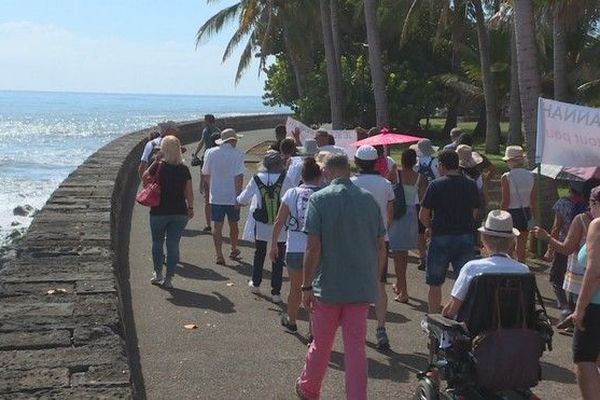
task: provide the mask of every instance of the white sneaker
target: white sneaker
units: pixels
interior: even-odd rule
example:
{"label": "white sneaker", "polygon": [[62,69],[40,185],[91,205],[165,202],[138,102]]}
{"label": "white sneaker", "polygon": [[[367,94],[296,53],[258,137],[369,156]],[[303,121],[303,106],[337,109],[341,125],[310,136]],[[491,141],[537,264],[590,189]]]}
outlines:
{"label": "white sneaker", "polygon": [[283,301],[280,295],[273,295],[272,298],[272,302],[275,304],[279,304],[283,303]]}
{"label": "white sneaker", "polygon": [[260,287],[254,285],[252,280],[251,279],[248,283],[249,288],[251,293],[256,294],[260,293]]}
{"label": "white sneaker", "polygon": [[163,280],[163,277],[161,273],[154,272],[150,281],[151,284],[154,285],[160,285]]}
{"label": "white sneaker", "polygon": [[170,276],[168,276],[163,280],[162,287],[167,289],[171,289],[173,288],[172,279]]}

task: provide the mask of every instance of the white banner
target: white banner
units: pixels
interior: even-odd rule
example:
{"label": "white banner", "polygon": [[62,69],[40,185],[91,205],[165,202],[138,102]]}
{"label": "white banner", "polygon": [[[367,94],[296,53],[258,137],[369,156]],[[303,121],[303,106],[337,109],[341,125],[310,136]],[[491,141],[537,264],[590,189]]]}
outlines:
{"label": "white banner", "polygon": [[536,152],[536,163],[550,164],[568,167],[593,167],[600,166],[600,109],[586,107],[539,98],[538,107],[538,118]]}
{"label": "white banner", "polygon": [[[356,151],[356,147],[349,145],[357,141],[357,136],[355,130],[327,130],[335,139],[336,145],[345,149],[347,154],[350,158],[354,157]],[[310,139],[314,138],[315,131],[302,123],[288,116],[286,123],[286,130],[289,136],[297,127],[300,131],[300,137],[302,144],[306,139]]]}

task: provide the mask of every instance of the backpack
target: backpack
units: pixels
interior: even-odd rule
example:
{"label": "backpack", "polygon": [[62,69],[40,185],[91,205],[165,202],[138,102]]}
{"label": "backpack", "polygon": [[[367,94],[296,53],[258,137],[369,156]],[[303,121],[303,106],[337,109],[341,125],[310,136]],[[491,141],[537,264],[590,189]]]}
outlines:
{"label": "backpack", "polygon": [[429,183],[435,179],[435,175],[432,166],[434,159],[432,156],[428,164],[419,163],[418,166],[418,173],[425,176],[427,180],[428,184]]}
{"label": "backpack", "polygon": [[148,164],[152,164],[155,161],[156,155],[161,148],[162,138],[160,138],[160,140],[158,143],[158,144],[153,140],[151,141],[152,145],[152,150],[148,159]]}
{"label": "backpack", "polygon": [[306,215],[306,211],[309,197],[315,192],[321,188],[313,187],[298,187],[295,200],[294,199],[295,213],[296,217],[292,216],[291,211],[288,221],[286,225],[287,229],[292,232],[302,232]]}
{"label": "backpack", "polygon": [[253,178],[259,190],[261,197],[261,207],[256,209],[253,213],[253,216],[256,221],[269,225],[273,225],[275,221],[280,206],[282,186],[286,176],[285,172],[279,176],[276,182],[271,185],[265,185],[256,174]]}

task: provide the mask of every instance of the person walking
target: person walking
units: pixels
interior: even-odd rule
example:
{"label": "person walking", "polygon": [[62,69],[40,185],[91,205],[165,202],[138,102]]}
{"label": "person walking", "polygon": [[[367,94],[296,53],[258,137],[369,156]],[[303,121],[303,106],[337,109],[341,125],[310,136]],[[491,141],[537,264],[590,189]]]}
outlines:
{"label": "person walking", "polygon": [[[278,151],[268,150],[264,157],[262,165],[259,171],[249,182],[246,187],[237,197],[237,203],[241,205],[248,205],[252,202],[252,206],[248,218],[255,224],[252,230],[254,234],[255,251],[252,272],[252,278],[248,283],[251,293],[259,293],[262,280],[264,264],[267,253],[267,247],[272,238],[273,227],[280,204],[282,194],[292,187],[291,182],[287,179],[283,157]],[[274,243],[278,248],[278,257],[272,262],[271,287],[272,302],[278,304],[282,302],[281,295],[282,279],[285,251],[285,239],[284,232],[280,232]]]}
{"label": "person walking", "polygon": [[533,226],[533,215],[535,215],[533,208],[536,203],[536,193],[533,173],[525,168],[526,160],[523,148],[519,146],[507,146],[503,159],[507,164],[510,170],[502,175],[501,180],[502,199],[500,207],[510,213],[513,219],[514,227],[522,233],[517,237],[515,252],[516,259],[520,262],[524,263],[526,259],[528,232]]}
{"label": "person walking", "polygon": [[[194,217],[193,204],[194,200],[191,176],[188,166],[183,165],[180,140],[173,136],[167,136],[161,142],[159,157],[150,166],[144,173],[143,177],[145,182],[149,180],[151,175],[158,177],[161,189],[159,206],[150,208],[150,226],[152,238],[152,255],[154,270],[150,283],[154,285],[161,285],[165,288],[169,289],[173,287],[172,282],[176,266],[180,257],[179,245],[182,233],[189,220]],[[166,238],[166,275],[163,279],[164,246]]]}
{"label": "person walking", "polygon": [[209,188],[209,200],[211,211],[211,219],[214,223],[213,240],[217,256],[216,263],[220,265],[226,265],[222,250],[224,220],[227,215],[230,231],[231,250],[230,258],[234,259],[239,256],[238,241],[239,231],[238,222],[240,218],[239,206],[237,205],[236,198],[242,191],[244,169],[244,154],[236,148],[238,139],[244,136],[236,134],[235,130],[229,128],[222,131],[219,138],[215,143],[219,146],[208,150],[205,154],[205,160],[202,169],[202,173],[205,177]]}
{"label": "person walking", "polygon": [[394,218],[389,229],[389,246],[392,253],[394,263],[396,278],[396,283],[392,286],[396,295],[395,300],[401,303],[408,303],[409,298],[406,280],[406,272],[408,260],[408,251],[417,248],[418,224],[417,208],[419,192],[424,192],[425,188],[424,180],[421,175],[413,170],[417,162],[417,155],[415,151],[411,149],[406,149],[401,156],[401,169],[397,171],[397,185],[402,186],[396,188],[395,193],[402,189],[404,196],[405,211],[403,215],[396,216],[398,210],[394,210]]}
{"label": "person walking", "polygon": [[331,180],[330,185],[313,194],[309,200],[304,229],[307,236],[307,245],[304,259],[303,282],[303,305],[311,314],[314,340],[309,346],[303,370],[296,383],[296,393],[299,398],[311,400],[320,398],[321,385],[327,370],[337,329],[340,325],[343,333],[346,394],[347,400],[367,400],[367,362],[365,345],[369,304],[376,302],[378,277],[386,259],[385,242],[385,229],[379,206],[372,195],[353,184],[350,179],[350,166],[346,155],[332,154],[325,158],[324,174]]}
{"label": "person walking", "polygon": [[451,129],[449,134],[451,142],[451,143],[448,144],[444,146],[443,150],[455,150],[455,152],[458,145],[459,145],[458,140],[459,138],[463,133],[461,129],[457,127]]}
{"label": "person walking", "polygon": [[141,180],[142,179],[145,171],[151,165],[155,158],[156,153],[159,151],[163,139],[168,136],[177,136],[179,132],[178,125],[172,121],[158,123],[158,128],[159,136],[147,142],[144,147],[138,168],[138,174]]}
{"label": "person walking", "polygon": [[287,302],[287,314],[281,315],[281,324],[288,333],[297,333],[297,318],[301,300],[301,290],[304,256],[306,248],[307,237],[303,230],[308,203],[311,195],[320,189],[321,169],[313,157],[307,157],[303,162],[303,167],[301,173],[303,184],[298,187],[293,187],[285,192],[281,200],[281,204],[274,224],[271,242],[270,259],[275,263],[280,257],[280,246],[276,243],[284,227],[287,228],[286,250],[285,261],[290,281],[290,287]]}
{"label": "person walking", "polygon": [[[351,178],[352,183],[370,193],[378,204],[386,230],[391,224],[393,216],[394,192],[391,183],[386,179],[375,169],[379,156],[375,147],[368,145],[363,145],[357,149],[355,157],[355,164],[358,169],[358,174]],[[390,345],[385,326],[388,301],[385,287],[387,280],[387,256],[383,271],[380,273],[378,289],[378,296],[375,308],[377,319],[376,337],[378,350],[383,350],[388,349]],[[386,232],[384,237],[387,249],[389,238]]]}
{"label": "person walking", "polygon": [[600,210],[600,188],[596,187],[592,192],[590,199],[590,208],[595,218],[590,224],[585,245],[581,249],[578,254],[579,263],[585,266],[585,271],[579,295],[574,312],[571,316],[576,328],[573,341],[573,358],[576,365],[577,379],[583,400],[600,400],[600,221],[598,217]]}
{"label": "person walking", "polygon": [[[204,117],[205,126],[201,134],[201,139],[192,155],[195,158],[204,146],[205,150],[200,162],[201,168],[204,163],[205,153],[211,148],[216,147],[216,141],[220,135],[220,131],[218,127],[216,127],[216,120],[213,114],[206,114]],[[206,224],[202,231],[210,234],[212,227],[210,212],[209,193],[208,183],[204,175],[201,172],[200,177],[199,191],[204,197],[204,212]]]}
{"label": "person walking", "polygon": [[479,205],[479,194],[475,183],[461,175],[459,168],[459,161],[457,153],[451,150],[443,150],[439,156],[439,169],[442,176],[429,184],[419,212],[419,218],[424,225],[431,230],[431,240],[427,254],[426,267],[426,282],[429,286],[428,303],[429,313],[439,313],[441,309],[441,290],[450,263],[452,263],[454,273],[458,275],[463,265],[474,258],[474,243],[475,221]]}

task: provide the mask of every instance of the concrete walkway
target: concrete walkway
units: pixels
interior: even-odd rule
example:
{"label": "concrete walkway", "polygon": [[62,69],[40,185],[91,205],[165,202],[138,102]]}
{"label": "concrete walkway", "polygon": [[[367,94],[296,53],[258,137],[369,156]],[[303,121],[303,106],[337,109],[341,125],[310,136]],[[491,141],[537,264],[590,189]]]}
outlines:
{"label": "concrete walkway", "polygon": [[[139,343],[140,361],[148,399],[280,399],[285,400],[294,399],[294,383],[301,370],[306,352],[306,341],[303,336],[284,333],[279,325],[279,315],[285,308],[270,303],[270,297],[253,295],[247,288],[253,254],[252,247],[242,247],[242,262],[229,261],[227,266],[217,266],[211,237],[200,232],[204,224],[202,198],[196,194],[196,216],[188,225],[181,243],[181,260],[174,283],[175,289],[168,291],[149,285],[152,270],[148,209],[136,205],[133,215],[130,250],[131,289],[135,323]],[[427,340],[420,328],[420,322],[426,310],[426,288],[423,274],[411,263],[408,274],[411,301],[408,306],[390,301],[388,317],[388,329],[392,350],[384,354],[375,351],[375,322],[373,311],[369,319],[367,350],[369,365],[369,399],[410,399],[417,382],[415,372],[427,366]],[[535,391],[543,399],[577,398],[577,389],[571,367],[571,338],[556,333],[553,352],[543,355],[543,373],[545,379]],[[322,400],[344,399],[343,353],[341,340],[338,336],[323,389]],[[247,132],[239,145],[244,150],[273,136],[271,130]],[[539,272],[538,283],[550,305],[552,296],[546,272]],[[267,271],[262,291],[266,295],[271,294]],[[306,335],[307,325],[305,317],[299,324],[300,334]],[[453,282],[448,282],[444,289],[445,300]],[[185,324],[195,324],[199,329],[185,330]],[[198,169],[194,168],[194,186],[198,183]],[[556,308],[550,307],[551,316],[557,317]],[[288,285],[284,282],[283,296],[287,295]],[[224,252],[228,253],[229,247],[225,245]]]}

